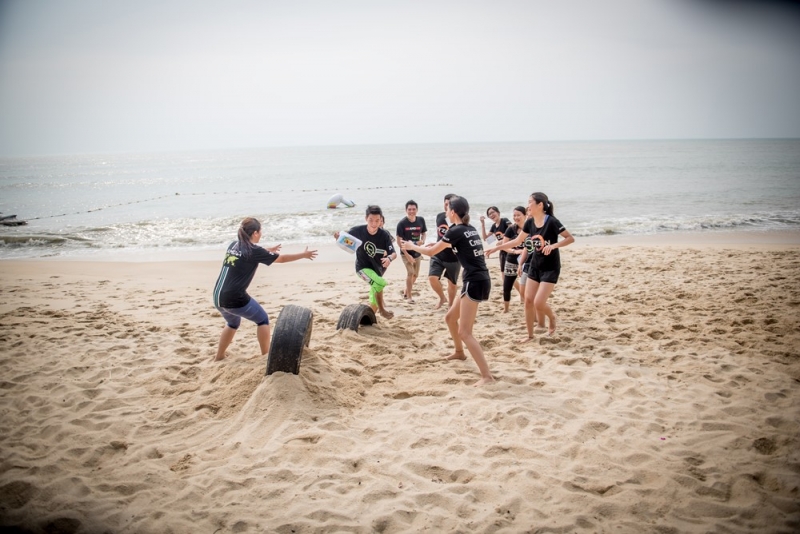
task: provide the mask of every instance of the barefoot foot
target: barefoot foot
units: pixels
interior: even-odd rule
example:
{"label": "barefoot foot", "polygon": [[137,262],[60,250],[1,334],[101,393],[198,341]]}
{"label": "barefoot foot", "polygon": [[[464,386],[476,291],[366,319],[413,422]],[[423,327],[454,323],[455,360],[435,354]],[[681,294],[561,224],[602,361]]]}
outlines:
{"label": "barefoot foot", "polygon": [[477,387],[495,382],[494,378],[490,376],[491,377],[486,377],[482,378],[472,386]]}
{"label": "barefoot foot", "polygon": [[433,309],[440,309],[445,302],[444,300],[440,300],[434,307]]}
{"label": "barefoot foot", "polygon": [[456,351],[452,354],[446,357],[445,359],[448,360],[466,360],[466,356],[463,350],[461,351]]}
{"label": "barefoot foot", "polygon": [[387,309],[383,309],[379,311],[380,315],[386,319],[391,319],[394,317],[394,313],[391,311]]}

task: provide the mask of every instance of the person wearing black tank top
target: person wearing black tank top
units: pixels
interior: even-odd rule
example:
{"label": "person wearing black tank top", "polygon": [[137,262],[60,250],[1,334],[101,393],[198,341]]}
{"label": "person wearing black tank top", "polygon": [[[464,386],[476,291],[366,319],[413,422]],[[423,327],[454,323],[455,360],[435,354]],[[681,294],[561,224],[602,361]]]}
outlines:
{"label": "person wearing black tank top", "polygon": [[484,257],[483,246],[479,233],[474,227],[469,225],[469,203],[462,197],[454,196],[450,199],[447,217],[454,223],[436,244],[426,247],[418,246],[409,241],[403,241],[399,244],[403,250],[410,250],[431,256],[446,250],[454,252],[463,270],[461,292],[454,300],[446,315],[445,320],[453,340],[455,351],[445,359],[449,360],[465,360],[464,345],[466,346],[480,370],[481,378],[474,386],[480,386],[494,381],[482,348],[473,335],[473,330],[479,302],[488,300],[491,287],[491,281]]}
{"label": "person wearing black tank top", "polygon": [[[548,332],[551,336],[556,332],[557,318],[547,301],[557,282],[560,272],[560,257],[558,249],[574,242],[574,238],[554,216],[554,207],[545,193],[537,192],[530,196],[528,206],[530,218],[526,221],[522,230],[516,238],[487,250],[487,255],[499,250],[508,250],[524,242],[530,235],[528,255],[532,256],[527,275],[528,279],[525,285],[525,314],[527,337],[522,343],[534,339],[534,321],[543,329],[545,325],[545,317],[548,321]],[[565,238],[559,242],[559,236]]]}

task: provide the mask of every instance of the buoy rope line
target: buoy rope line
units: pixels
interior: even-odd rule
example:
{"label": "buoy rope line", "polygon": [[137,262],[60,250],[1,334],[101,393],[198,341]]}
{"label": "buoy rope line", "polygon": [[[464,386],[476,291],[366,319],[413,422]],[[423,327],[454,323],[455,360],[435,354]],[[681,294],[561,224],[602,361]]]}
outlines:
{"label": "buoy rope line", "polygon": [[37,220],[53,218],[94,212],[126,205],[148,202],[173,196],[175,195],[162,195],[162,196],[116,204],[103,206],[82,211],[70,213],[66,213],[29,218],[26,220]]}
{"label": "buoy rope line", "polygon": [[[28,218],[26,220],[38,220],[90,213],[123,206],[155,201],[175,196],[181,196],[180,192],[151,198],[103,206],[90,209],[89,210]],[[354,191],[386,189],[399,189],[412,188],[435,187],[452,187],[452,184],[426,184],[422,185],[386,186],[354,188]],[[290,193],[303,193],[329,191],[320,189],[302,189],[300,190],[268,190],[254,191],[254,193],[261,194]],[[229,195],[234,195],[245,194],[240,192],[235,192],[226,191],[222,192],[211,192],[189,193],[183,195],[185,196]]]}

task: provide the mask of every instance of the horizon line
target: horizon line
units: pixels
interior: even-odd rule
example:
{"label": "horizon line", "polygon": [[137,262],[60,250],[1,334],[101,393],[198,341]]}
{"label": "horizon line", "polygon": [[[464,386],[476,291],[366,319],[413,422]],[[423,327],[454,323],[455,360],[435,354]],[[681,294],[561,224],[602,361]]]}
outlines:
{"label": "horizon line", "polygon": [[63,152],[38,153],[0,154],[0,159],[61,157],[68,156],[112,156],[138,154],[157,154],[180,153],[246,151],[277,149],[296,149],[323,148],[411,146],[454,145],[490,145],[494,144],[577,143],[632,142],[661,142],[668,141],[672,142],[691,141],[783,141],[800,140],[800,137],[694,137],[677,138],[663,137],[665,138],[613,138],[591,139],[551,139],[500,141],[453,141],[364,143],[296,144],[226,147],[220,148],[189,148],[111,151]]}

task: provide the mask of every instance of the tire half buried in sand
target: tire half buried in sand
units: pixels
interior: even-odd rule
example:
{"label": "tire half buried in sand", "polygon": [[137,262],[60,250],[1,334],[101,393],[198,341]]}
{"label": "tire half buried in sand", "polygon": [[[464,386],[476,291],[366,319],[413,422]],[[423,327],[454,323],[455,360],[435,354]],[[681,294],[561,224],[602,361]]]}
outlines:
{"label": "tire half buried in sand", "polygon": [[336,329],[349,329],[357,332],[360,325],[369,326],[373,325],[377,322],[375,314],[371,307],[364,304],[351,304],[344,308],[340,316]]}
{"label": "tire half buried in sand", "polygon": [[299,370],[303,351],[305,347],[309,346],[312,331],[313,313],[309,309],[294,305],[287,305],[282,310],[277,319],[271,342],[267,364],[266,375],[270,375],[276,372],[299,374]]}

